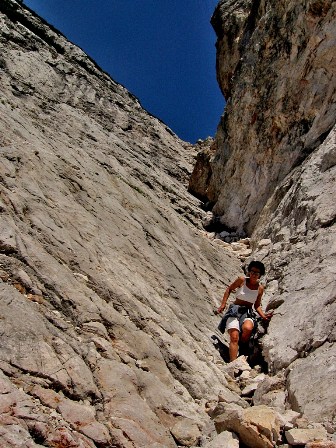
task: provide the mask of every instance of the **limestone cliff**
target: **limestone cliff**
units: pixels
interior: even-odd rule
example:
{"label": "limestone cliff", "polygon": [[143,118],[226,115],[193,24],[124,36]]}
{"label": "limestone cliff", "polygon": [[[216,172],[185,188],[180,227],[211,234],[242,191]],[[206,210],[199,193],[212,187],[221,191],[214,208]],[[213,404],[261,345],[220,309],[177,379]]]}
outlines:
{"label": "limestone cliff", "polygon": [[15,0],[1,0],[0,5],[0,148],[1,152],[0,255],[0,445],[8,447],[174,447],[178,444],[196,444],[209,421],[203,403],[228,384],[208,335],[217,323],[213,308],[224,287],[240,270],[238,259],[204,237],[198,228],[202,212],[186,188],[194,151],[161,122],[143,109],[135,97],[109,77],[82,51]]}
{"label": "limestone cliff", "polygon": [[[181,140],[163,123],[144,110],[134,96],[112,79],[81,50],[16,0],[1,0],[0,5],[0,365],[0,447],[19,448],[53,447],[108,448],[205,446],[216,430],[211,415],[219,432],[225,427],[239,434],[242,442],[253,448],[278,443],[299,413],[284,408],[291,407],[315,422],[324,421],[331,433],[336,394],[331,386],[335,373],[335,271],[335,205],[334,201],[335,161],[335,133],[330,130],[334,121],[332,105],[334,56],[332,52],[335,2],[311,1],[300,2],[221,1],[212,20],[218,34],[218,78],[229,103],[214,141],[203,142],[207,156],[198,158],[197,176],[192,178],[199,197],[215,205],[214,211],[227,227],[252,232],[254,256],[265,260],[268,270],[267,299],[276,312],[264,341],[264,354],[274,377],[269,378],[245,365],[226,365],[209,339],[219,320],[212,311],[227,284],[241,272],[240,261],[225,242],[208,239],[200,224],[207,217],[187,188],[196,150]],[[237,447],[239,443],[235,435],[223,431],[220,443]],[[291,415],[284,422],[273,408]],[[237,419],[225,422],[223,410]],[[251,166],[260,166],[255,180]],[[267,124],[276,121],[280,133]],[[235,201],[228,207],[228,190]],[[251,389],[257,392],[251,408]],[[237,385],[232,377],[241,372]],[[246,185],[253,177],[254,183],[247,190]],[[300,70],[306,70],[302,82]]]}
{"label": "limestone cliff", "polygon": [[223,221],[228,227],[244,229],[250,233],[254,228],[260,212],[275,188],[293,168],[302,162],[326,138],[335,121],[335,27],[335,3],[330,1],[276,2],[226,0],[220,2],[211,21],[218,35],[217,48],[217,74],[220,85],[228,102],[216,136],[217,151],[212,164],[212,176],[204,192],[210,201],[215,203],[214,214],[223,215]]}
{"label": "limestone cliff", "polygon": [[277,309],[264,342],[264,354],[274,373],[286,367],[289,400],[295,409],[320,420],[333,419],[336,407],[336,395],[330,383],[336,376],[335,326],[336,298],[335,268],[336,264],[335,220],[336,216],[335,155],[336,19],[336,2],[323,0],[283,1],[221,0],[211,20],[217,35],[217,77],[227,102],[212,149],[200,156],[190,182],[190,189],[213,206],[213,212],[227,228],[246,231],[252,238],[253,257],[264,260],[268,268],[267,289],[271,307]]}

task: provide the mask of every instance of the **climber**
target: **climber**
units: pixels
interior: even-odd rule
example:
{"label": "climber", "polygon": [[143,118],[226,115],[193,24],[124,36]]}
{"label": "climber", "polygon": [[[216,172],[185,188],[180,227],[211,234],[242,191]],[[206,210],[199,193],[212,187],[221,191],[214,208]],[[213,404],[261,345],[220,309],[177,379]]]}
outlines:
{"label": "climber", "polygon": [[235,301],[224,315],[218,327],[219,330],[222,334],[227,329],[230,337],[229,352],[230,362],[236,359],[238,354],[238,349],[239,343],[247,344],[253,331],[257,325],[256,319],[257,317],[252,308],[253,304],[256,311],[261,318],[268,321],[272,317],[272,312],[264,313],[261,307],[261,301],[264,290],[264,288],[259,282],[260,277],[265,274],[265,268],[263,263],[259,261],[252,261],[248,266],[248,276],[239,277],[226,289],[220,306],[217,311],[220,313],[225,309],[230,293],[238,288]]}

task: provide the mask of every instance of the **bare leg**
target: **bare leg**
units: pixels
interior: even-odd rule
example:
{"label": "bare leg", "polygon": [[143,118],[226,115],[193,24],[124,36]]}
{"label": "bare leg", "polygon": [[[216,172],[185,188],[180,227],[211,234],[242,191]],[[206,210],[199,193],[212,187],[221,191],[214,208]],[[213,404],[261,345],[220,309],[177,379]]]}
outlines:
{"label": "bare leg", "polygon": [[241,342],[246,343],[248,342],[254,327],[254,323],[249,320],[245,320],[243,323],[242,328]]}
{"label": "bare leg", "polygon": [[230,337],[229,352],[230,358],[230,362],[235,360],[237,358],[238,352],[239,332],[239,330],[235,329],[230,329],[228,330]]}

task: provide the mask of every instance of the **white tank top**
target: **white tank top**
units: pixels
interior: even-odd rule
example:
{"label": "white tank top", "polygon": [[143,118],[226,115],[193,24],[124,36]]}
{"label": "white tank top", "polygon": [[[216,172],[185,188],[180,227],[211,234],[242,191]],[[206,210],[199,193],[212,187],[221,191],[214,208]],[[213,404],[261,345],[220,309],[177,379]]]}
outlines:
{"label": "white tank top", "polygon": [[246,279],[245,277],[243,284],[238,290],[236,296],[239,299],[250,303],[253,304],[255,303],[258,296],[259,288],[257,290],[253,290],[247,287],[246,283]]}

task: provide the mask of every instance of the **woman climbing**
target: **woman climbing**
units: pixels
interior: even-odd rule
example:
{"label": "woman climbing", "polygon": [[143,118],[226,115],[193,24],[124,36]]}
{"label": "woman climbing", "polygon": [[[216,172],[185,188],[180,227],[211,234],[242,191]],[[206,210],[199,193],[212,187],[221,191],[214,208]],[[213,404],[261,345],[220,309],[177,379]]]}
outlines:
{"label": "woman climbing", "polygon": [[[235,301],[229,308],[223,317],[218,327],[222,334],[227,329],[230,337],[229,352],[230,362],[236,359],[238,354],[238,343],[247,344],[256,325],[256,316],[252,309],[253,304],[256,311],[263,320],[268,320],[272,317],[272,312],[264,313],[261,307],[261,301],[264,290],[264,288],[259,282],[260,277],[265,274],[265,268],[263,263],[259,261],[252,261],[248,266],[248,277],[243,276],[238,278],[226,289],[220,306],[217,313],[221,313],[225,309],[230,293],[238,288]],[[239,341],[240,332],[241,336]]]}

